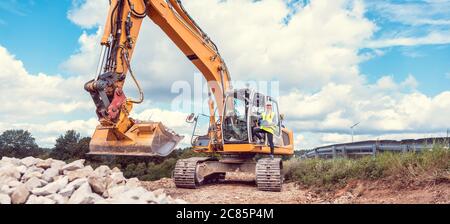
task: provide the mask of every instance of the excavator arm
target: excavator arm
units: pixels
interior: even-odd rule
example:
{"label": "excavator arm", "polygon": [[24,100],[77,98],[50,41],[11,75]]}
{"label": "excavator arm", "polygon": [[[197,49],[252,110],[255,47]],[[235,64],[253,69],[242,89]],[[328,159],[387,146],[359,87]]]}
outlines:
{"label": "excavator arm", "polygon": [[[110,7],[101,42],[102,50],[96,74],[94,79],[85,84],[85,88],[90,94],[96,106],[96,113],[100,122],[92,138],[90,148],[91,154],[108,155],[117,155],[150,156],[157,155],[164,156],[171,152],[182,138],[167,128],[161,123],[149,121],[142,122],[128,117],[134,104],[138,104],[144,101],[144,95],[131,67],[131,61],[143,20],[148,17],[161,28],[164,32],[200,71],[208,82],[210,93],[209,107],[210,111],[210,130],[209,134],[213,147],[221,147],[220,127],[221,115],[218,124],[214,109],[223,110],[225,93],[231,88],[231,80],[227,67],[216,46],[187,13],[180,0],[110,0]],[[127,98],[123,90],[124,83],[128,75],[132,78],[140,92],[140,99],[136,100]]]}

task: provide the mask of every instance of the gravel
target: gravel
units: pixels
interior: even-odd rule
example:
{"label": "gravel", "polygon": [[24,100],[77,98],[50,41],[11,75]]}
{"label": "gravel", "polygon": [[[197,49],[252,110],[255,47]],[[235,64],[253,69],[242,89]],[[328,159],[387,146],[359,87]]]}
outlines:
{"label": "gravel", "polygon": [[38,158],[30,157],[22,159],[3,157],[0,161],[0,204],[114,204],[185,204],[186,202],[180,199],[174,199],[164,194],[162,189],[153,192],[146,189],[141,186],[141,182],[136,178],[126,179],[118,168],[111,169],[107,166],[100,166],[94,170],[91,166],[84,166],[85,160],[78,160],[68,164],[62,161],[51,159],[42,160]]}

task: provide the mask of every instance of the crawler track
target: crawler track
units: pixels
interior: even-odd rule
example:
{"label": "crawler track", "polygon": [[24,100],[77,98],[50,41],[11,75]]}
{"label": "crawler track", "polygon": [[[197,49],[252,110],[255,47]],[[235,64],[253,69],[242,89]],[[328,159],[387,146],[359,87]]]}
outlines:
{"label": "crawler track", "polygon": [[176,187],[183,188],[189,188],[194,189],[198,187],[201,183],[198,182],[197,177],[197,165],[201,162],[208,160],[208,158],[202,157],[195,157],[193,158],[185,159],[177,161],[176,165],[174,170],[173,177]]}
{"label": "crawler track", "polygon": [[282,188],[283,180],[281,173],[282,166],[281,159],[275,159],[265,158],[257,161],[256,167],[256,183],[259,190],[266,191],[271,191],[280,192]]}

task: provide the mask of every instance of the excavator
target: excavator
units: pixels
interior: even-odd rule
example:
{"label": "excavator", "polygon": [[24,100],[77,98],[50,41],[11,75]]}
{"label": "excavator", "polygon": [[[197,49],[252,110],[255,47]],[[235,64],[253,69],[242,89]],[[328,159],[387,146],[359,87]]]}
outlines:
{"label": "excavator", "polygon": [[[283,125],[283,117],[279,112],[277,100],[249,88],[233,89],[229,71],[215,44],[186,11],[181,0],[111,0],[101,42],[102,48],[95,78],[86,83],[84,87],[90,94],[94,102],[99,123],[92,137],[89,154],[94,155],[129,156],[168,156],[184,137],[177,134],[159,122],[138,120],[130,117],[133,105],[142,103],[144,99],[143,91],[131,67],[131,61],[143,20],[147,17],[162,29],[166,34],[201,73],[208,83],[208,101],[209,115],[205,115],[208,125],[206,133],[196,134],[200,115],[190,114],[185,121],[195,124],[191,140],[193,151],[211,156],[177,160],[172,178],[178,188],[196,188],[206,183],[220,181],[224,179],[227,172],[240,172],[255,173],[257,188],[264,191],[281,191],[283,181],[281,156],[292,156],[294,151],[293,132]],[[253,137],[252,128],[268,102],[272,104],[275,115],[276,126],[274,136],[275,154],[277,158],[263,157],[270,154],[270,149],[265,142],[258,141]],[[128,75],[131,76],[139,92],[140,99],[127,98],[123,90],[125,80]]]}

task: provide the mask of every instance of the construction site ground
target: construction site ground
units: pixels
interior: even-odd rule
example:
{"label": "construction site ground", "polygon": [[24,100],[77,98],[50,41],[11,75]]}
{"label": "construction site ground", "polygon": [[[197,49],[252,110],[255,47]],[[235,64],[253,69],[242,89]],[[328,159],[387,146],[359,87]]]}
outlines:
{"label": "construction site ground", "polygon": [[253,175],[231,173],[227,175],[226,180],[220,183],[209,184],[202,186],[197,189],[182,189],[176,188],[174,182],[169,178],[164,178],[156,181],[142,182],[145,187],[149,190],[163,189],[168,195],[185,200],[190,203],[199,204],[325,204],[332,203],[345,204],[354,203],[361,204],[384,203],[382,204],[399,203],[401,204],[406,203],[434,204],[438,203],[450,204],[450,181],[446,180],[439,182],[419,182],[403,183],[395,181],[395,178],[372,181],[350,181],[346,186],[327,190],[311,187],[304,187],[294,183],[284,183],[282,192],[265,192],[257,190]]}

